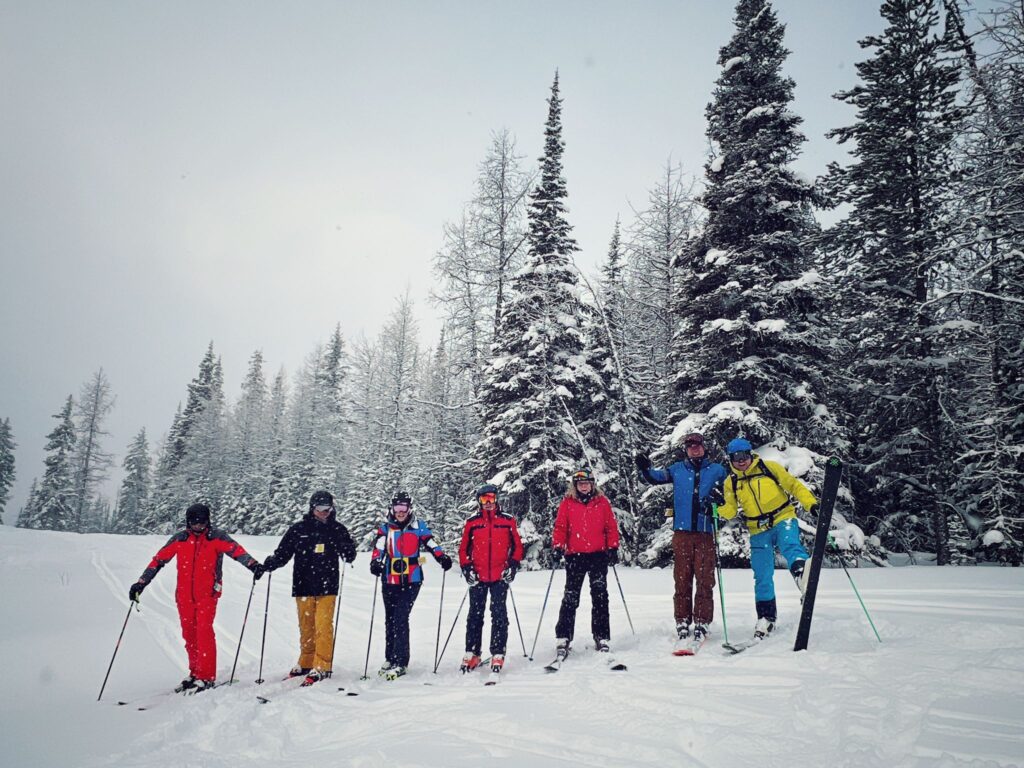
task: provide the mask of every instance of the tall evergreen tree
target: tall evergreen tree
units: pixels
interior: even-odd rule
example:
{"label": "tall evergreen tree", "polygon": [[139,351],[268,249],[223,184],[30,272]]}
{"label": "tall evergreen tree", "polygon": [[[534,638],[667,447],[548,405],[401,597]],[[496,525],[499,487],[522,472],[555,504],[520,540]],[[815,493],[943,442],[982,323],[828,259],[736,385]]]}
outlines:
{"label": "tall evergreen tree", "polygon": [[758,444],[772,443],[783,452],[792,444],[823,452],[831,448],[838,429],[827,408],[827,388],[823,372],[832,342],[822,325],[811,276],[811,260],[803,243],[813,223],[809,210],[811,187],[790,168],[804,139],[798,129],[801,119],[791,111],[794,83],[780,71],[788,52],[783,45],[784,29],[768,0],[740,0],[736,7],[734,36],[718,55],[722,71],[707,111],[708,134],[717,155],[706,167],[706,190],[701,199],[708,212],[700,237],[683,243],[675,311],[678,323],[672,352],[675,364],[675,409],[663,446],[674,449],[684,433],[700,427],[722,441],[742,433]]}
{"label": "tall evergreen tree", "polygon": [[845,288],[844,313],[851,319],[845,334],[857,346],[853,366],[859,384],[849,396],[858,415],[855,461],[855,491],[863,519],[877,521],[875,529],[889,546],[934,550],[941,565],[949,560],[947,511],[940,499],[948,494],[949,456],[942,448],[946,435],[942,419],[941,380],[951,372],[942,353],[941,314],[929,301],[948,263],[949,239],[948,205],[954,181],[952,148],[963,113],[956,103],[959,68],[951,35],[941,33],[936,0],[885,0],[880,11],[888,26],[881,34],[865,37],[860,46],[874,51],[870,59],[856,64],[861,83],[835,97],[857,108],[857,122],[829,134],[851,146],[852,162],[847,167],[831,166],[828,183],[833,203],[848,205],[850,213],[830,231],[837,274]]}
{"label": "tall evergreen tree", "polygon": [[76,440],[74,494],[75,513],[74,530],[81,532],[97,529],[96,523],[89,521],[86,511],[95,508],[95,496],[97,488],[107,479],[114,458],[103,446],[103,438],[110,436],[104,428],[105,422],[114,405],[110,383],[101,367],[82,387],[75,409],[75,421],[78,432]]}
{"label": "tall evergreen tree", "polygon": [[53,417],[59,422],[47,437],[44,477],[30,500],[30,508],[19,518],[18,527],[61,531],[75,530],[76,516],[74,478],[74,454],[76,439],[76,431],[72,416],[74,405],[73,397],[69,395],[63,409]]}
{"label": "tall evergreen tree", "polygon": [[484,379],[482,435],[473,452],[485,476],[500,485],[507,496],[505,508],[545,533],[549,528],[570,472],[592,461],[585,455],[579,425],[592,396],[593,379],[584,369],[588,364],[583,354],[586,342],[579,320],[584,316],[571,255],[577,249],[565,211],[566,185],[562,172],[561,101],[557,74],[551,89],[539,183],[529,196],[529,248],[526,263],[516,275]]}
{"label": "tall evergreen tree", "polygon": [[14,451],[16,444],[13,439],[9,417],[0,422],[0,524],[4,519],[5,506],[9,499],[9,493],[15,478],[15,458]]}
{"label": "tall evergreen tree", "polygon": [[145,429],[141,429],[128,447],[123,463],[124,475],[121,485],[114,514],[113,529],[114,533],[137,534],[145,532],[142,526],[145,511],[149,502],[151,477],[151,462]]}

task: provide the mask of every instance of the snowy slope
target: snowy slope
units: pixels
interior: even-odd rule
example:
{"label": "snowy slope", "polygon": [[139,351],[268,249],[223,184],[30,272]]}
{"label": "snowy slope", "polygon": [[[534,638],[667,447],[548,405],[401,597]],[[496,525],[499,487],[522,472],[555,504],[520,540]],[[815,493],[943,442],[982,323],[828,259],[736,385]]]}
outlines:
{"label": "snowy slope", "polygon": [[[618,568],[637,633],[632,637],[612,578],[613,646],[630,671],[610,672],[590,651],[587,591],[577,621],[577,653],[556,676],[540,670],[552,655],[553,628],[564,577],[557,572],[534,663],[527,663],[513,622],[506,673],[496,688],[456,672],[464,630],[463,612],[438,675],[431,674],[442,572],[433,563],[413,615],[413,672],[400,682],[362,681],[372,589],[363,553],[346,576],[335,680],[304,691],[278,681],[296,657],[297,632],[288,569],[274,574],[263,686],[256,686],[266,581],[257,584],[235,685],[194,697],[154,696],[180,681],[186,669],[173,602],[174,567],[165,568],[144,594],[141,613],[132,615],[102,703],[95,701],[128,606],[126,591],[163,539],[25,531],[0,525],[0,656],[5,692],[0,698],[0,748],[4,766],[476,766],[495,760],[519,766],[929,766],[1021,765],[1024,756],[1024,570],[1003,568],[890,568],[853,571],[884,641],[876,642],[842,571],[824,571],[808,653],[791,652],[799,604],[787,573],[777,572],[781,619],[777,638],[736,657],[721,655],[722,624],[697,658],[672,657],[671,571]],[[251,581],[240,565],[225,562],[225,590],[217,620],[220,676],[229,675]],[[730,636],[745,639],[753,626],[752,579],[747,571],[725,572]],[[521,573],[513,588],[528,648],[532,642],[549,573]],[[443,642],[465,588],[461,580],[449,577],[445,596]],[[242,537],[242,543],[261,559],[277,544],[274,538]],[[370,671],[382,662],[382,609],[378,606]],[[153,703],[147,711],[114,703],[119,699]],[[260,705],[257,693],[273,700]]]}

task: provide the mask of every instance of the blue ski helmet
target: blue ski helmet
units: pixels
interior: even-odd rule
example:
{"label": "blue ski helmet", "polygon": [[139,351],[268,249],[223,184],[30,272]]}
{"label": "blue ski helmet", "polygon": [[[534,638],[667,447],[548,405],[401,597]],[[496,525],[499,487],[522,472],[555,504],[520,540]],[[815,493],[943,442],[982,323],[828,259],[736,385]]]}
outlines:
{"label": "blue ski helmet", "polygon": [[735,438],[729,442],[726,448],[726,453],[731,456],[733,454],[737,452],[752,452],[752,445],[746,438]]}

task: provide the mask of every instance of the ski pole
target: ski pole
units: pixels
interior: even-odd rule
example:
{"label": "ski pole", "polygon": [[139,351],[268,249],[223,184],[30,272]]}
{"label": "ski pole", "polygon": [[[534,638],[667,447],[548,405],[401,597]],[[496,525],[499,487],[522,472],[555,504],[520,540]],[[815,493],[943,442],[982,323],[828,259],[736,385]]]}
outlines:
{"label": "ski pole", "polygon": [[729,644],[726,616],[726,610],[724,594],[724,584],[721,565],[719,542],[719,524],[718,505],[713,502],[712,507],[714,522],[714,540],[716,560],[716,566],[720,596],[722,620],[725,643]]}
{"label": "ski pole", "polygon": [[441,650],[440,654],[436,660],[434,670],[435,675],[440,664],[456,625],[463,606],[469,593],[468,587],[461,601],[445,643]]}
{"label": "ski pole", "polygon": [[371,616],[367,649],[366,658],[366,662],[364,666],[364,674],[361,679],[365,680],[368,679],[368,665],[372,640],[375,611],[376,604],[377,588],[381,578],[375,576],[374,581],[373,600],[371,612]]}
{"label": "ski pole", "polygon": [[331,664],[333,669],[333,659],[336,647],[336,642],[337,638],[340,613],[340,608],[346,569],[347,564],[343,562],[341,568],[341,576],[337,598],[336,612],[334,626],[334,632],[332,642]]}
{"label": "ski pole", "polygon": [[442,571],[442,581],[440,593],[438,622],[435,646],[434,666],[433,670],[435,675],[438,667],[438,651],[440,644],[440,638],[444,593],[445,585],[445,579],[447,571]]}
{"label": "ski pole", "polygon": [[509,589],[509,595],[511,599],[518,631],[523,649],[524,658],[528,656],[525,647],[525,643],[513,593],[512,589],[510,584]]}
{"label": "ski pole", "polygon": [[262,669],[264,658],[266,633],[269,608],[270,593],[272,573],[268,574],[267,590],[264,619],[261,644],[259,672],[258,679],[254,682],[261,685],[264,681],[262,677]]}
{"label": "ski pole", "polygon": [[254,592],[256,581],[253,577],[252,585],[247,603],[247,605],[243,620],[243,624],[240,632],[238,644],[230,678],[229,677],[228,685],[234,684],[233,683],[241,646]]}
{"label": "ski pole", "polygon": [[828,538],[828,543],[832,545],[833,550],[837,552],[840,563],[849,580],[857,598],[877,639],[881,644],[882,640],[865,605],[848,569],[843,559],[842,554],[838,552],[838,547],[830,534]]}
{"label": "ski pole", "polygon": [[548,600],[556,568],[552,567],[551,575],[549,581],[542,606],[540,617],[532,648],[528,657],[529,661],[532,661],[534,656],[535,650]]}
{"label": "ski pole", "polygon": [[613,564],[611,567],[617,583],[620,594],[632,633],[635,637],[636,634],[630,615],[622,587],[617,572],[616,566]]}
{"label": "ski pole", "polygon": [[120,646],[128,621],[130,618],[133,605],[138,609],[138,605],[137,601],[130,601],[127,614],[116,644],[112,657],[98,696],[97,701],[100,701],[109,677],[112,667]]}

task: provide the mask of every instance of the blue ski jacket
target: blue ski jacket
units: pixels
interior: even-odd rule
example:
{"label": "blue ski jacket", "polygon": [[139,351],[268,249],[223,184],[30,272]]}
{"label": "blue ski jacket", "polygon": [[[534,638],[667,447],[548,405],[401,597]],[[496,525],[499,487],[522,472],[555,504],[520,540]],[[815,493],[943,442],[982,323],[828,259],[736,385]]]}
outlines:
{"label": "blue ski jacket", "polygon": [[644,479],[651,484],[673,484],[673,530],[710,533],[714,532],[714,524],[710,508],[709,498],[713,491],[717,491],[716,496],[721,499],[722,486],[727,474],[725,468],[720,464],[704,458],[696,465],[688,459],[677,462],[665,469],[651,468],[641,473]]}

